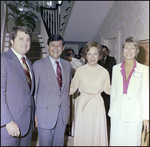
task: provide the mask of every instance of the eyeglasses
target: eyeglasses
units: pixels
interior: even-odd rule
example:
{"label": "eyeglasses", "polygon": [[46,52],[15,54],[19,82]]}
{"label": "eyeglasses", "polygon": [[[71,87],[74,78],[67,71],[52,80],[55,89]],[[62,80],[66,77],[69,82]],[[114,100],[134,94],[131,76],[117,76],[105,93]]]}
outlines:
{"label": "eyeglasses", "polygon": [[74,54],[72,52],[71,54],[67,54],[67,56],[73,56]]}

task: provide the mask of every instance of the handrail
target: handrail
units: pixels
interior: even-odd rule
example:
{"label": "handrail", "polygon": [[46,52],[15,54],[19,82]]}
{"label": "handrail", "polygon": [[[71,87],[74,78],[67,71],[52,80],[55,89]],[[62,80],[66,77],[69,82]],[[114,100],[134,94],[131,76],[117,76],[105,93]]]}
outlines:
{"label": "handrail", "polygon": [[60,13],[58,8],[62,5],[63,1],[59,4],[58,5],[57,3],[55,8],[51,8],[40,6],[41,13],[41,17],[45,26],[48,36],[51,34],[59,34],[60,32]]}
{"label": "handrail", "polygon": [[61,6],[63,2],[62,0],[61,4],[56,4],[56,7],[54,8],[50,8],[41,6],[43,11],[43,9],[51,10],[55,10],[59,7],[57,6]]}

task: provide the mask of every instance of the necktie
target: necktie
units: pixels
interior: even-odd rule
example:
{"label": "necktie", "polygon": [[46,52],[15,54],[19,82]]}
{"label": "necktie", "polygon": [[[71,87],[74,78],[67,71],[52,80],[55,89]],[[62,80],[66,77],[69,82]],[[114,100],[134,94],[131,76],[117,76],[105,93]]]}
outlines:
{"label": "necktie", "polygon": [[26,62],[25,57],[22,57],[23,64],[22,64],[24,71],[26,75],[27,81],[29,85],[29,86],[31,90],[31,79],[30,75],[29,68]]}
{"label": "necktie", "polygon": [[57,80],[61,91],[62,82],[62,79],[61,68],[58,61],[56,61],[57,67],[57,71],[56,69],[57,75]]}
{"label": "necktie", "polygon": [[101,59],[101,64],[104,68],[105,63],[105,59]]}

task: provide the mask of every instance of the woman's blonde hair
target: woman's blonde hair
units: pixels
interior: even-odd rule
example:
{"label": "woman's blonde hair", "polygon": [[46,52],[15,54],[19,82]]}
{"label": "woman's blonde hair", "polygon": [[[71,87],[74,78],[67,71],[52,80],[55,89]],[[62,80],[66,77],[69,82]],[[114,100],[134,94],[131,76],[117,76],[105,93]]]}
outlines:
{"label": "woman's blonde hair", "polygon": [[134,45],[137,51],[138,54],[139,50],[139,43],[138,39],[137,39],[134,37],[129,37],[125,39],[122,44],[122,50],[123,50],[126,44],[130,43],[134,43]]}

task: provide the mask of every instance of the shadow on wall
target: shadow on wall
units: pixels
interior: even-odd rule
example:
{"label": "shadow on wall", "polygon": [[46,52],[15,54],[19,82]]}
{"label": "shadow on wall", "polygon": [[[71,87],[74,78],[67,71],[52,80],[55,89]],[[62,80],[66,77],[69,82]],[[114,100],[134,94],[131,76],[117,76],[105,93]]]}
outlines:
{"label": "shadow on wall", "polygon": [[137,61],[142,64],[149,66],[149,42],[143,42],[145,43],[141,43],[139,49],[139,53],[137,57]]}

